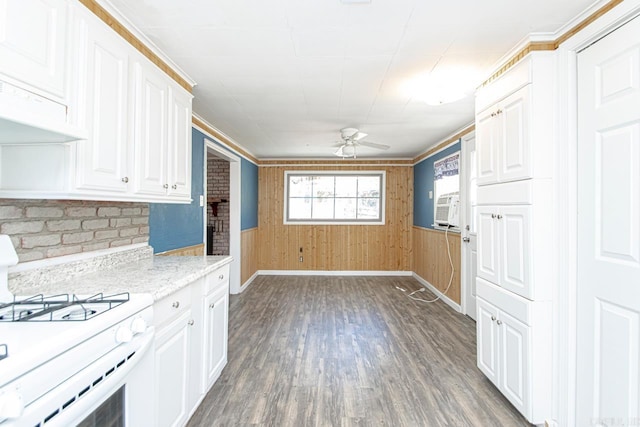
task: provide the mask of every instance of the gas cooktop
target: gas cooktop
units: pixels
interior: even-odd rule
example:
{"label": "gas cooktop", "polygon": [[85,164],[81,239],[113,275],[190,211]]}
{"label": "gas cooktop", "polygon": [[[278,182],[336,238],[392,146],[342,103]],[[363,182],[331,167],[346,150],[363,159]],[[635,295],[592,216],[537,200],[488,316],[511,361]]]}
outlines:
{"label": "gas cooktop", "polygon": [[79,297],[75,295],[62,294],[50,296],[38,295],[21,299],[15,298],[13,302],[5,303],[0,303],[0,322],[56,321],[85,321],[127,302],[130,298],[128,293],[123,293],[105,296],[101,293],[88,297]]}

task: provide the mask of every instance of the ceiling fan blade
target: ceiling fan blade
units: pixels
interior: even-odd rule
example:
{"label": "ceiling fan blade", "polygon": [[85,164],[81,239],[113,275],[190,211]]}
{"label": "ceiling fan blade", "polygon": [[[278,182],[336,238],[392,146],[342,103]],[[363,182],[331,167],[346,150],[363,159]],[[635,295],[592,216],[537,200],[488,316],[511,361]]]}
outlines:
{"label": "ceiling fan blade", "polygon": [[357,141],[358,141],[365,138],[369,134],[357,131],[355,135],[352,136],[352,140]]}
{"label": "ceiling fan blade", "polygon": [[334,155],[341,157],[344,157],[343,148],[344,150],[344,145],[341,145],[334,153]]}
{"label": "ceiling fan blade", "polygon": [[390,148],[390,146],[382,144],[373,143],[371,142],[362,141],[357,143],[359,144],[359,145],[377,149],[386,150]]}

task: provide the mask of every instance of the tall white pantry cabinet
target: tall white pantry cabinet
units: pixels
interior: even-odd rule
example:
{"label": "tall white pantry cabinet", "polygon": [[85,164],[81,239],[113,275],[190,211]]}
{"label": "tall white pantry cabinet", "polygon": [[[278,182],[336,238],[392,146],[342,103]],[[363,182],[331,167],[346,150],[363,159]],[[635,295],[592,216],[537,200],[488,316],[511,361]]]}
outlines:
{"label": "tall white pantry cabinet", "polygon": [[540,425],[551,416],[552,362],[552,293],[553,289],[552,206],[553,161],[552,156],[553,94],[554,57],[552,52],[535,52],[527,55],[515,66],[479,90],[476,99],[476,138],[478,181],[477,350],[477,366],[530,422]]}

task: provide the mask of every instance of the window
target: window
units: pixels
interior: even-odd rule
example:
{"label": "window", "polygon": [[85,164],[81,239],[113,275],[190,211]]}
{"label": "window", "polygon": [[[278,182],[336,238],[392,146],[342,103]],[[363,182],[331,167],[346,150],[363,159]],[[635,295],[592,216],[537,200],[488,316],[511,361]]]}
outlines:
{"label": "window", "polygon": [[385,173],[381,171],[371,172],[346,173],[336,172],[285,172],[285,223],[291,223],[320,224],[324,223],[339,224],[384,224],[384,187]]}
{"label": "window", "polygon": [[434,218],[437,217],[437,203],[440,197],[444,195],[451,194],[459,195],[460,185],[459,173],[460,155],[459,151],[434,162]]}

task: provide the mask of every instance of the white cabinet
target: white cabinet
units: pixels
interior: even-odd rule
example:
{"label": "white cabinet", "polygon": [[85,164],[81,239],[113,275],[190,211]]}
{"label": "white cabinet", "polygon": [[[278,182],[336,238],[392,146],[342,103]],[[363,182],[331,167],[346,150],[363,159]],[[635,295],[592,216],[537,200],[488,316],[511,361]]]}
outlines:
{"label": "white cabinet", "polygon": [[151,195],[166,195],[168,187],[167,164],[168,123],[167,119],[168,109],[168,86],[165,78],[160,70],[144,61],[135,63],[135,97],[134,104],[135,130],[134,134],[135,156],[135,175],[134,184],[136,193]]}
{"label": "white cabinet", "polygon": [[478,161],[478,185],[482,185],[532,178],[531,166],[532,158],[531,153],[531,140],[529,128],[531,120],[530,115],[530,94],[531,86],[528,85],[486,110],[478,118],[478,128],[476,146]]}
{"label": "white cabinet", "polygon": [[191,304],[191,287],[188,286],[172,295],[157,302],[154,307],[154,322],[156,326],[154,375],[155,383],[153,389],[154,393],[155,421],[154,426],[180,426],[185,424],[190,414],[192,403],[190,391],[192,387],[191,378],[193,351],[194,328],[196,325]]}
{"label": "white cabinet", "polygon": [[154,304],[154,323],[156,327],[155,352],[155,382],[154,386],[155,426],[184,426],[205,395],[218,378],[227,361],[229,272],[229,264],[227,264]]}
{"label": "white cabinet", "polygon": [[[37,126],[58,132],[44,141],[39,140],[41,132],[29,137],[36,140],[15,141],[7,132],[0,132],[0,197],[12,198],[105,200],[174,203],[191,203],[191,129],[192,95],[81,3],[64,0],[0,0],[0,81],[5,79],[16,87],[3,83],[4,92],[0,89],[0,115],[4,118],[19,102]],[[16,86],[19,78],[33,86],[35,92],[47,91],[49,98],[40,97],[28,103],[22,102],[24,90]],[[1,142],[25,143],[21,146],[5,148]],[[27,161],[35,150],[39,151],[38,161]],[[11,166],[21,160],[20,168]],[[65,68],[65,59],[68,55],[69,66]],[[29,62],[39,63],[40,68],[33,66]],[[53,155],[64,151],[64,157]]]}
{"label": "white cabinet", "polygon": [[552,344],[551,305],[554,293],[552,232],[553,228],[553,170],[552,145],[553,113],[553,52],[535,52],[527,56],[497,79],[480,89],[476,96],[476,138],[478,185],[477,200],[477,324],[477,364],[480,369],[531,423],[541,423],[551,415],[551,348]]}
{"label": "white cabinet", "polygon": [[169,145],[168,182],[169,186],[168,191],[168,195],[181,197],[190,198],[191,192],[192,150],[191,137],[192,95],[179,87],[175,86],[169,88]]}
{"label": "white cabinet", "polygon": [[182,313],[170,324],[162,329],[162,332],[157,334],[156,340],[155,363],[155,416],[157,417],[155,425],[160,426],[179,426],[185,424],[189,413],[189,377],[192,334],[190,324],[191,310]]}
{"label": "white cabinet", "polygon": [[526,414],[530,413],[529,382],[529,373],[528,354],[530,350],[529,337],[529,328],[521,322],[481,298],[477,298],[478,320],[477,324],[478,346],[478,367],[500,390],[521,413]]}
{"label": "white cabinet", "polygon": [[132,50],[123,44],[119,36],[109,28],[101,27],[99,19],[89,12],[78,9],[76,17],[76,39],[79,44],[77,70],[78,77],[77,106],[74,118],[77,124],[89,131],[89,139],[76,145],[76,188],[83,190],[90,189],[124,193],[129,189],[128,183],[130,179],[129,160],[131,156],[130,132],[132,123],[129,90],[129,66]]}
{"label": "white cabinet", "polygon": [[550,410],[551,404],[550,395],[552,362],[548,335],[551,325],[551,301],[532,302],[515,295],[479,278],[477,284],[477,364],[479,368],[523,415],[532,423],[543,423]]}
{"label": "white cabinet", "polygon": [[478,206],[478,259],[477,275],[502,287],[526,298],[532,299],[534,295],[531,273],[531,206]]}
{"label": "white cabinet", "polygon": [[135,193],[140,194],[176,198],[190,199],[191,193],[191,106],[192,96],[176,84],[168,83],[163,73],[147,60],[135,63],[135,130],[134,134],[135,154]]}
{"label": "white cabinet", "polygon": [[228,280],[222,286],[217,286],[215,290],[205,297],[203,306],[204,312],[204,341],[203,362],[204,376],[202,376],[201,393],[205,393],[210,388],[220,375],[227,361],[228,309],[228,305],[229,287]]}
{"label": "white cabinet", "polygon": [[67,0],[0,0],[0,69],[1,73],[25,84],[33,89],[43,91],[60,98],[65,98],[65,66],[67,38]]}

